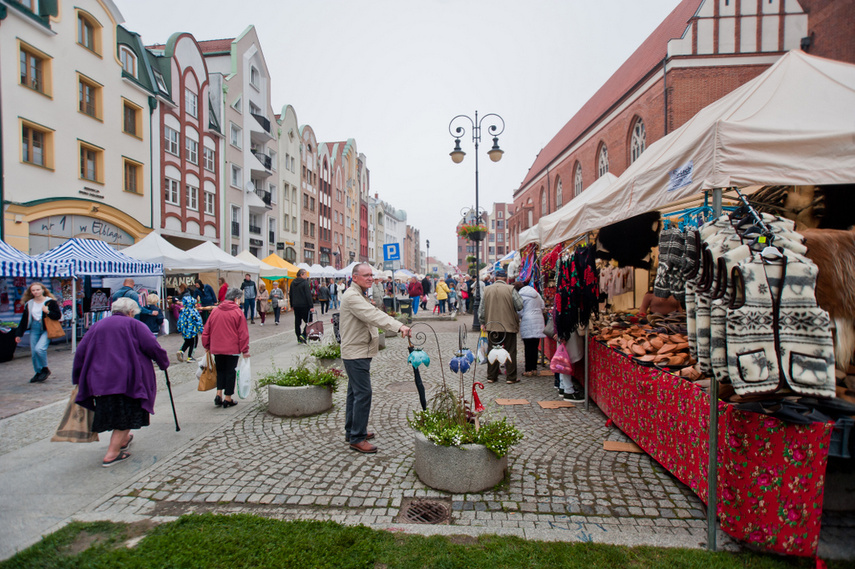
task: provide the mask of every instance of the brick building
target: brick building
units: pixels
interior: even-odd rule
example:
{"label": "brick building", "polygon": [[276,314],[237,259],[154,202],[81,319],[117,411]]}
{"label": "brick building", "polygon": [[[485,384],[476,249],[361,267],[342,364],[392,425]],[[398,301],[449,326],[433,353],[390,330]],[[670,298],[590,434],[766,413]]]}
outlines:
{"label": "brick building", "polygon": [[535,224],[537,219],[565,205],[607,171],[619,176],[649,145],[682,125],[701,109],[762,73],[787,51],[802,48],[814,55],[855,63],[855,36],[851,32],[855,16],[855,0],[832,2],[822,0],[683,0],[538,154],[522,183],[513,195],[513,213],[508,221],[512,249],[518,248],[520,233]]}

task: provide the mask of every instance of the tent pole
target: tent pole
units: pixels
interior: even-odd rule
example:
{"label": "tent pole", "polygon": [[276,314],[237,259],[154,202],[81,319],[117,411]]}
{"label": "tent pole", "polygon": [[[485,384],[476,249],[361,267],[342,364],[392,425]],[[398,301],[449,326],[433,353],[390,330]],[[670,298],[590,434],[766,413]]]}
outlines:
{"label": "tent pole", "polygon": [[[717,479],[718,411],[718,383],[714,378],[710,383],[709,393],[710,403],[709,432],[708,495],[707,508],[708,548],[711,552],[717,550],[716,524],[717,520]],[[715,217],[720,216],[722,211],[722,188],[715,188],[713,192],[713,208]]]}
{"label": "tent pole", "polygon": [[76,276],[72,276],[72,336],[72,354],[76,353],[77,335],[77,321],[76,298]]}
{"label": "tent pole", "polygon": [[[590,320],[586,327],[584,352],[585,356],[584,365],[584,409],[589,411],[589,348],[590,326]],[[588,232],[585,236],[585,244],[590,245],[590,233]]]}

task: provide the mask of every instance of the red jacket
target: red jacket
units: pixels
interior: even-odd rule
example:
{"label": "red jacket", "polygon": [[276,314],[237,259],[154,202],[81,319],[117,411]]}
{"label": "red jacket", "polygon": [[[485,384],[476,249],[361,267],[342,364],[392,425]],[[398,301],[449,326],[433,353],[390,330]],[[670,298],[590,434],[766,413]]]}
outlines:
{"label": "red jacket", "polygon": [[242,310],[235,302],[226,301],[213,310],[204,328],[202,336],[202,346],[213,355],[228,355],[245,354],[249,352],[249,339],[247,323]]}
{"label": "red jacket", "polygon": [[222,303],[225,299],[225,295],[228,289],[228,284],[224,283],[220,288],[218,292],[218,302]]}
{"label": "red jacket", "polygon": [[413,297],[418,297],[424,294],[423,288],[420,282],[416,281],[417,282],[412,282],[408,284],[408,296]]}

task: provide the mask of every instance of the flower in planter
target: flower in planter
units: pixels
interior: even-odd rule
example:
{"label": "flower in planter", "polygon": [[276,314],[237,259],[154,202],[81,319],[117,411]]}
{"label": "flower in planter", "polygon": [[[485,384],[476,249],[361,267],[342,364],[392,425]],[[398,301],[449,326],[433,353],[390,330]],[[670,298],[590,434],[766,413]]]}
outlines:
{"label": "flower in planter", "polygon": [[482,224],[476,224],[472,225],[462,224],[457,229],[457,234],[461,237],[467,238],[470,234],[475,233],[486,233],[488,230],[486,226]]}
{"label": "flower in planter", "polygon": [[430,358],[428,354],[421,349],[416,348],[408,357],[408,361],[414,368],[418,368],[420,365],[424,364],[426,368],[430,366]]}
{"label": "flower in planter", "polygon": [[332,391],[336,391],[339,379],[344,376],[344,372],[338,368],[309,367],[305,361],[299,360],[295,366],[285,370],[276,368],[266,375],[259,378],[256,384],[258,388],[274,385],[288,387],[311,386],[322,386],[329,387]]}
{"label": "flower in planter", "polygon": [[450,362],[450,368],[452,372],[456,373],[460,372],[465,374],[470,368],[470,362],[465,355],[458,355],[453,358]]}
{"label": "flower in planter", "polygon": [[507,350],[500,346],[494,346],[488,354],[487,358],[489,363],[493,363],[498,362],[503,365],[507,362],[512,360]]}
{"label": "flower in planter", "polygon": [[320,359],[337,359],[341,357],[341,349],[339,344],[335,342],[329,342],[331,343],[324,344],[313,349],[310,353],[313,356]]}

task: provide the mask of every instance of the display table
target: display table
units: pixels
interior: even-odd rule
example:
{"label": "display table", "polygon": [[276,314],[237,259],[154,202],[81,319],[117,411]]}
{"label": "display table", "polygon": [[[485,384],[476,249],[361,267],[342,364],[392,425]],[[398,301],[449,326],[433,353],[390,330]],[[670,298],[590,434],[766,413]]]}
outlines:
{"label": "display table", "polygon": [[[834,424],[793,425],[767,416],[735,410],[732,406],[720,401],[718,441],[718,512],[722,530],[737,539],[773,552],[814,557],[818,545],[829,440]],[[709,395],[691,382],[658,369],[639,365],[633,359],[598,342],[590,341],[589,393],[600,408],[615,424],[647,453],[698,495],[703,502],[707,502]]]}

